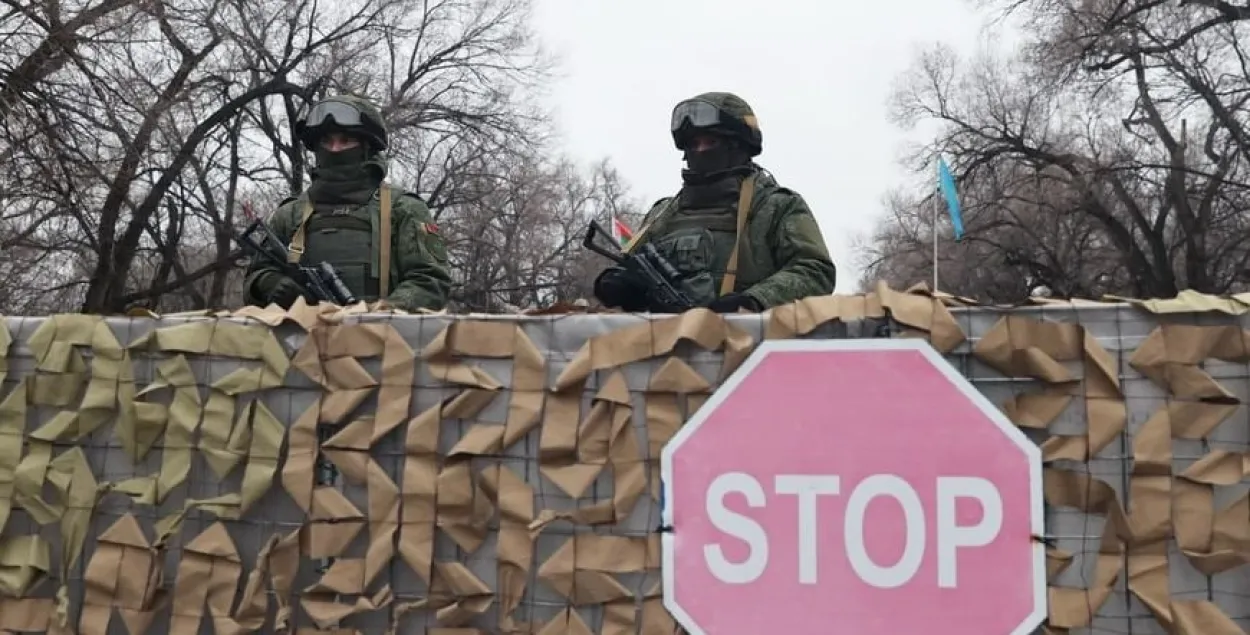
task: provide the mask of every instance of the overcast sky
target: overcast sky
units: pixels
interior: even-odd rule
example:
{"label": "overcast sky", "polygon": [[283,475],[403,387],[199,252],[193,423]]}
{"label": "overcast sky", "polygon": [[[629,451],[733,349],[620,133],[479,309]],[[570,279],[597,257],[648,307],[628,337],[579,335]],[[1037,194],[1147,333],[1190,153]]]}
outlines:
{"label": "overcast sky", "polygon": [[896,163],[906,135],[886,120],[886,101],[896,77],[907,68],[918,50],[936,41],[946,41],[966,53],[974,52],[985,19],[964,0],[895,0],[885,3],[798,0],[537,0],[536,25],[547,48],[562,56],[562,78],[552,90],[552,102],[567,151],[586,162],[608,155],[639,196],[648,203],[678,191],[682,161],[668,134],[669,115],[675,102],[704,91],[725,90],[739,94],[754,107],[763,131],[764,151],[756,160],[774,174],[780,183],[801,193],[813,209],[839,270],[838,293],[853,293],[859,276],[851,243],[856,234],[869,231],[883,211],[882,197],[892,186],[919,178]]}

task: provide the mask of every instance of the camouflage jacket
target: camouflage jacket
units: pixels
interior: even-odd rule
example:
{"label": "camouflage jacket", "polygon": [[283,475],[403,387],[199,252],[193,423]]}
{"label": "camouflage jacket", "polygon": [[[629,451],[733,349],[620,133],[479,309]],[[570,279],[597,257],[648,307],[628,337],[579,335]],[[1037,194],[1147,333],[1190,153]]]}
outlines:
{"label": "camouflage jacket", "polygon": [[[755,188],[740,248],[736,279],[732,291],[747,294],[766,308],[788,303],[810,296],[832,294],[836,283],[836,268],[830,257],[820,229],[804,199],[796,192],[780,186],[770,174],[758,168],[755,173]],[[689,185],[675,197],[667,197],[656,202],[645,216],[638,234],[638,240],[652,243],[684,275],[683,285],[697,304],[705,304],[718,296],[734,245],[737,227],[738,199],[741,177],[730,177],[731,181],[719,184],[723,192],[700,200],[686,195]]]}
{"label": "camouflage jacket", "polygon": [[[415,195],[392,187],[390,291],[385,300],[393,306],[410,311],[419,309],[440,310],[446,306],[451,286],[451,280],[444,242],[438,234],[427,205]],[[380,268],[380,200],[376,192],[367,204],[342,206],[318,204],[305,227],[305,250],[301,262],[307,265],[322,261],[329,262],[339,270],[344,282],[359,299],[369,302],[378,300]],[[281,277],[280,269],[261,258],[252,258],[245,282],[245,300],[250,304],[264,306],[269,292]],[[307,193],[285,200],[267,222],[269,229],[284,245],[288,245],[302,216]]]}

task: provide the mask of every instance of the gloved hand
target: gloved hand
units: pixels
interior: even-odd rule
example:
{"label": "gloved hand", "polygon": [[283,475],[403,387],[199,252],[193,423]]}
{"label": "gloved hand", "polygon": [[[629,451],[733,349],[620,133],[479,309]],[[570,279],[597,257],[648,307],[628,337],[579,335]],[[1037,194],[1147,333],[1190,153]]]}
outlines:
{"label": "gloved hand", "polygon": [[307,295],[306,290],[292,278],[285,276],[281,276],[277,283],[273,285],[268,295],[269,302],[276,304],[285,309],[289,309],[294,303],[298,297]]}
{"label": "gloved hand", "polygon": [[753,312],[759,312],[764,309],[759,302],[754,298],[748,295],[740,293],[731,293],[724,296],[719,297],[708,303],[707,308],[717,313],[736,313],[740,309],[746,309]]}
{"label": "gloved hand", "polygon": [[597,276],[594,285],[594,295],[604,306],[620,308],[626,311],[634,312],[644,310],[647,305],[647,298],[646,287],[629,271],[617,265],[606,269]]}

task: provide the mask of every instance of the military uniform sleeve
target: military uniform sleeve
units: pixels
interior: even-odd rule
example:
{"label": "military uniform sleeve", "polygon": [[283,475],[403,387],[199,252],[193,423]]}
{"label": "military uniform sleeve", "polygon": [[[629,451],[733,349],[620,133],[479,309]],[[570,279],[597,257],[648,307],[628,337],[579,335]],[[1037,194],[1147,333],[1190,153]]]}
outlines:
{"label": "military uniform sleeve", "polygon": [[412,312],[419,309],[438,310],[445,308],[448,302],[452,283],[445,245],[432,221],[432,217],[426,204],[411,194],[399,197],[397,209],[403,212],[395,215],[396,226],[394,231],[392,251],[396,267],[395,274],[396,284],[386,300],[392,305]]}
{"label": "military uniform sleeve", "polygon": [[829,255],[827,247],[819,227],[809,207],[800,195],[790,192],[777,195],[786,197],[779,204],[772,230],[768,237],[772,258],[779,268],[775,273],[743,292],[755,299],[765,308],[786,304],[809,296],[833,294],[836,281],[836,268]]}
{"label": "military uniform sleeve", "polygon": [[[281,268],[262,256],[251,254],[250,262],[246,270],[244,282],[244,303],[262,307],[267,305],[269,292],[283,275]],[[288,245],[294,229],[297,198],[284,201],[266,223],[271,234],[285,246]]]}

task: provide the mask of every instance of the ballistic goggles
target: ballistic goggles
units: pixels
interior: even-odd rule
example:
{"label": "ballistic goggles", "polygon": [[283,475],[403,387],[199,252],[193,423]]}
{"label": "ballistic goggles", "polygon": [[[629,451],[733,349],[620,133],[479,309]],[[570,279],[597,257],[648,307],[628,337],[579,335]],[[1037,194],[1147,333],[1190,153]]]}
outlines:
{"label": "ballistic goggles", "polygon": [[310,128],[314,128],[323,125],[330,120],[335,124],[341,127],[356,127],[368,125],[379,125],[354,106],[338,101],[323,101],[314,106],[305,117],[305,125]]}
{"label": "ballistic goggles", "polygon": [[704,128],[730,124],[730,120],[722,117],[720,109],[712,103],[698,99],[681,102],[673,109],[670,127],[674,134],[686,126],[697,128]]}

